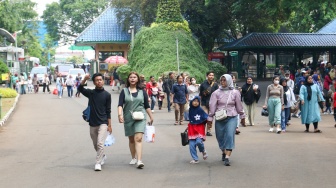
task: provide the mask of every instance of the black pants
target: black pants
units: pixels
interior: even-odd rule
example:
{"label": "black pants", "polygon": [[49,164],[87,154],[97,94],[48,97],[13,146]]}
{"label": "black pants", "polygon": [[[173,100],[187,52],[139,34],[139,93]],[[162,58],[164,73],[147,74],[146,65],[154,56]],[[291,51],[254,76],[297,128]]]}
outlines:
{"label": "black pants", "polygon": [[47,88],[47,91],[50,92],[49,85],[50,84],[43,83],[43,92],[45,92],[45,88]]}

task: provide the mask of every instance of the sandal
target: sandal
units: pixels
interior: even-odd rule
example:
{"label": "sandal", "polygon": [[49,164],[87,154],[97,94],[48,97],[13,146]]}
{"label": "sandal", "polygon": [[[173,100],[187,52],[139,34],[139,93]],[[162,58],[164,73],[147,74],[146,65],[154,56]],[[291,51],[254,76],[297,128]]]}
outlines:
{"label": "sandal", "polygon": [[179,121],[181,122],[178,124],[183,125],[183,121]]}
{"label": "sandal", "polygon": [[239,129],[237,127],[235,134],[238,135],[241,133]]}
{"label": "sandal", "polygon": [[198,164],[200,162],[197,160],[194,160],[190,161],[190,164]]}
{"label": "sandal", "polygon": [[204,150],[203,154],[203,158],[205,161],[208,157],[208,155],[206,151]]}
{"label": "sandal", "polygon": [[315,130],[314,133],[322,133],[322,131],[320,130]]}
{"label": "sandal", "polygon": [[178,121],[177,120],[174,124],[174,125],[178,125]]}

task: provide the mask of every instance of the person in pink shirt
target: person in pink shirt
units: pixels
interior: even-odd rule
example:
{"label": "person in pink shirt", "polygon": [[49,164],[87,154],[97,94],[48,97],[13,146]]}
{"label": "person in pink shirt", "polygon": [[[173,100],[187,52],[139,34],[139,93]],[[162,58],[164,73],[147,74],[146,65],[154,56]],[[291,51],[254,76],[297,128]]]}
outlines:
{"label": "person in pink shirt", "polygon": [[222,109],[226,110],[227,117],[224,119],[218,120],[218,118],[215,118],[215,131],[218,144],[222,152],[222,158],[225,166],[230,166],[230,162],[229,159],[233,149],[235,148],[235,134],[238,121],[238,114],[240,115],[240,119],[246,118],[245,117],[243,106],[241,100],[241,95],[239,91],[234,89],[232,77],[228,74],[224,74],[224,75],[220,77],[220,86],[217,90],[212,93],[209,104],[209,111],[208,124],[212,127],[212,122],[216,112],[222,110]]}

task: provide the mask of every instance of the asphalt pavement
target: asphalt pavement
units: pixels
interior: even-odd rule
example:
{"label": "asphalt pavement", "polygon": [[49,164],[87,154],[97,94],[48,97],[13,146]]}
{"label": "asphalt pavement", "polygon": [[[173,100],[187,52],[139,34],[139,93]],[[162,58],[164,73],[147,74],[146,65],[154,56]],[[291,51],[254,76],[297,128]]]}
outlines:
{"label": "asphalt pavement", "polygon": [[[231,166],[227,167],[223,165],[215,136],[207,137],[205,146],[209,156],[206,161],[200,159],[200,164],[188,164],[191,159],[188,146],[181,147],[180,134],[186,127],[187,121],[184,125],[174,126],[174,113],[168,113],[166,108],[161,110],[155,109],[154,116],[154,124],[156,128],[156,136],[155,143],[143,143],[143,161],[145,165],[144,169],[140,170],[128,164],[131,158],[128,146],[128,138],[124,136],[123,125],[117,122],[117,111],[118,93],[112,91],[110,86],[104,87],[112,93],[112,119],[113,133],[117,142],[112,146],[106,148],[107,160],[101,172],[94,171],[95,153],[89,133],[89,127],[80,115],[87,105],[87,97],[68,98],[65,92],[62,100],[51,94],[32,94],[22,95],[14,112],[4,126],[0,128],[0,187],[72,187],[138,187],[142,188],[155,187],[250,187],[263,188],[276,187],[301,188],[320,187],[327,188],[335,187],[336,160],[336,132],[335,123],[332,115],[322,115],[322,120],[319,125],[323,133],[304,133],[304,127],[298,118],[293,118],[287,132],[283,134],[269,133],[266,118],[257,114],[255,126],[241,127],[241,134],[236,137],[236,146],[231,157]],[[270,82],[263,81],[258,83],[262,91],[262,98],[258,105],[259,112],[264,101],[266,87]],[[88,87],[93,87],[91,82]],[[51,89],[56,86],[52,84]]]}

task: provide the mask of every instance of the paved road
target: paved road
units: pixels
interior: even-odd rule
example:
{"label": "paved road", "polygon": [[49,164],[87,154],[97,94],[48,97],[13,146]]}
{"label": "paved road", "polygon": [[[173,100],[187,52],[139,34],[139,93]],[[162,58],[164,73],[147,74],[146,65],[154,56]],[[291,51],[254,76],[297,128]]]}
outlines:
{"label": "paved road", "polygon": [[[128,146],[128,139],[124,137],[123,126],[117,122],[116,108],[118,96],[117,92],[112,92],[113,102],[112,100],[113,110],[112,114],[113,132],[116,138],[116,144],[106,148],[108,159],[101,172],[94,172],[95,153],[90,139],[88,125],[81,119],[81,113],[87,103],[87,99],[83,97],[71,99],[66,97],[59,99],[49,94],[31,94],[22,96],[15,111],[4,127],[0,128],[0,187],[128,187],[259,187],[291,187],[295,188],[302,187],[335,187],[336,159],[336,130],[333,126],[334,122],[331,115],[323,115],[323,121],[320,125],[323,134],[303,133],[304,127],[299,123],[299,119],[293,119],[287,133],[279,135],[268,132],[267,119],[261,116],[257,118],[256,126],[241,128],[242,134],[236,137],[236,146],[231,159],[232,166],[226,168],[220,160],[221,156],[215,137],[209,137],[205,143],[209,156],[208,161],[202,161],[196,165],[188,164],[191,159],[188,147],[181,147],[179,133],[185,129],[186,125],[180,126],[174,126],[173,113],[167,113],[166,109],[161,111],[157,110],[154,113],[157,139],[155,144],[144,143],[144,153],[143,160],[145,164],[145,169],[141,170],[129,165],[130,157]],[[268,83],[260,83],[263,90]],[[258,108],[263,105],[260,101]],[[107,85],[107,89],[112,90]]]}

